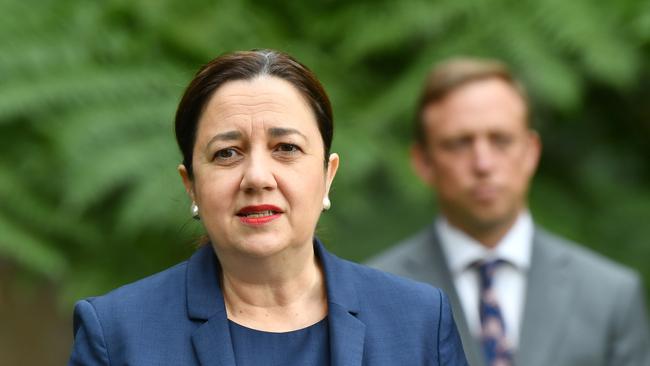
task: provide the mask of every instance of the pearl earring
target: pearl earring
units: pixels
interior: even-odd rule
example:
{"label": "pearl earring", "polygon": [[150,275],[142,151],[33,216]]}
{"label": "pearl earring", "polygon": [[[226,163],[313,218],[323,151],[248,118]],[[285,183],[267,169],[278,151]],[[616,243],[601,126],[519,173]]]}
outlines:
{"label": "pearl earring", "polygon": [[331,207],[331,202],[328,196],[327,196],[323,198],[323,209],[325,210],[329,210]]}
{"label": "pearl earring", "polygon": [[192,202],[191,207],[191,212],[192,218],[197,219],[195,220],[200,220],[199,211],[199,209],[195,202]]}

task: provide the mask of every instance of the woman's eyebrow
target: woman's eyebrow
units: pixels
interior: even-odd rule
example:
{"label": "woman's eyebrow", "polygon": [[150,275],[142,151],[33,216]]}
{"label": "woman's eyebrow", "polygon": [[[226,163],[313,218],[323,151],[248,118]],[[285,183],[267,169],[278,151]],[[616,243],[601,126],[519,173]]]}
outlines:
{"label": "woman's eyebrow", "polygon": [[280,137],[295,134],[300,135],[303,139],[307,140],[307,138],[303,133],[296,129],[292,128],[273,127],[268,129],[268,134],[272,137]]}
{"label": "woman's eyebrow", "polygon": [[231,130],[233,131],[229,131],[217,134],[210,139],[207,144],[208,147],[213,143],[217,141],[227,141],[238,140],[242,139],[242,134],[241,132],[236,130]]}

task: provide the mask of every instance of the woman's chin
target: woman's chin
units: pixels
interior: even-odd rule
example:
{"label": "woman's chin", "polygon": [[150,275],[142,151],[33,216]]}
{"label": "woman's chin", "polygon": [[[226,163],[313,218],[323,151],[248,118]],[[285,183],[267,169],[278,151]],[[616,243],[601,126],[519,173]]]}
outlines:
{"label": "woman's chin", "polygon": [[260,259],[272,257],[286,251],[291,247],[291,245],[288,240],[283,240],[274,235],[257,235],[239,240],[233,243],[226,248],[224,248],[232,253]]}
{"label": "woman's chin", "polygon": [[240,252],[250,257],[261,259],[270,258],[283,252],[288,246],[277,243],[254,243],[256,244],[246,245],[240,248]]}

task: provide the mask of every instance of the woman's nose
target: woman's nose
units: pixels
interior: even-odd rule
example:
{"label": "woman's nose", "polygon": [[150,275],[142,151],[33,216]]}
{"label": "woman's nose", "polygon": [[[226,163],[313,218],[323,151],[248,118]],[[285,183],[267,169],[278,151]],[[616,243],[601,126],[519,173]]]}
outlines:
{"label": "woman's nose", "polygon": [[241,190],[248,192],[252,192],[275,189],[277,185],[272,169],[273,166],[271,157],[267,156],[261,152],[254,152],[249,155],[249,157],[244,165],[244,170],[242,179],[240,185]]}

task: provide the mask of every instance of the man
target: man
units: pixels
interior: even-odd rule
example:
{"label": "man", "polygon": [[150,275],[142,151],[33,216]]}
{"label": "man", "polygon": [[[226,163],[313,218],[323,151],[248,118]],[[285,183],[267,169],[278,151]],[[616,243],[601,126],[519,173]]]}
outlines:
{"label": "man", "polygon": [[641,282],[637,274],[596,254],[547,232],[534,225],[526,203],[529,184],[536,169],[541,150],[540,137],[530,128],[526,93],[504,65],[494,61],[457,59],[439,65],[430,73],[419,103],[416,140],[411,152],[412,162],[418,176],[437,193],[440,215],[428,228],[372,260],[369,264],[378,268],[439,286],[449,294],[469,362],[473,365],[568,366],[590,365],[650,366],[650,341]]}

